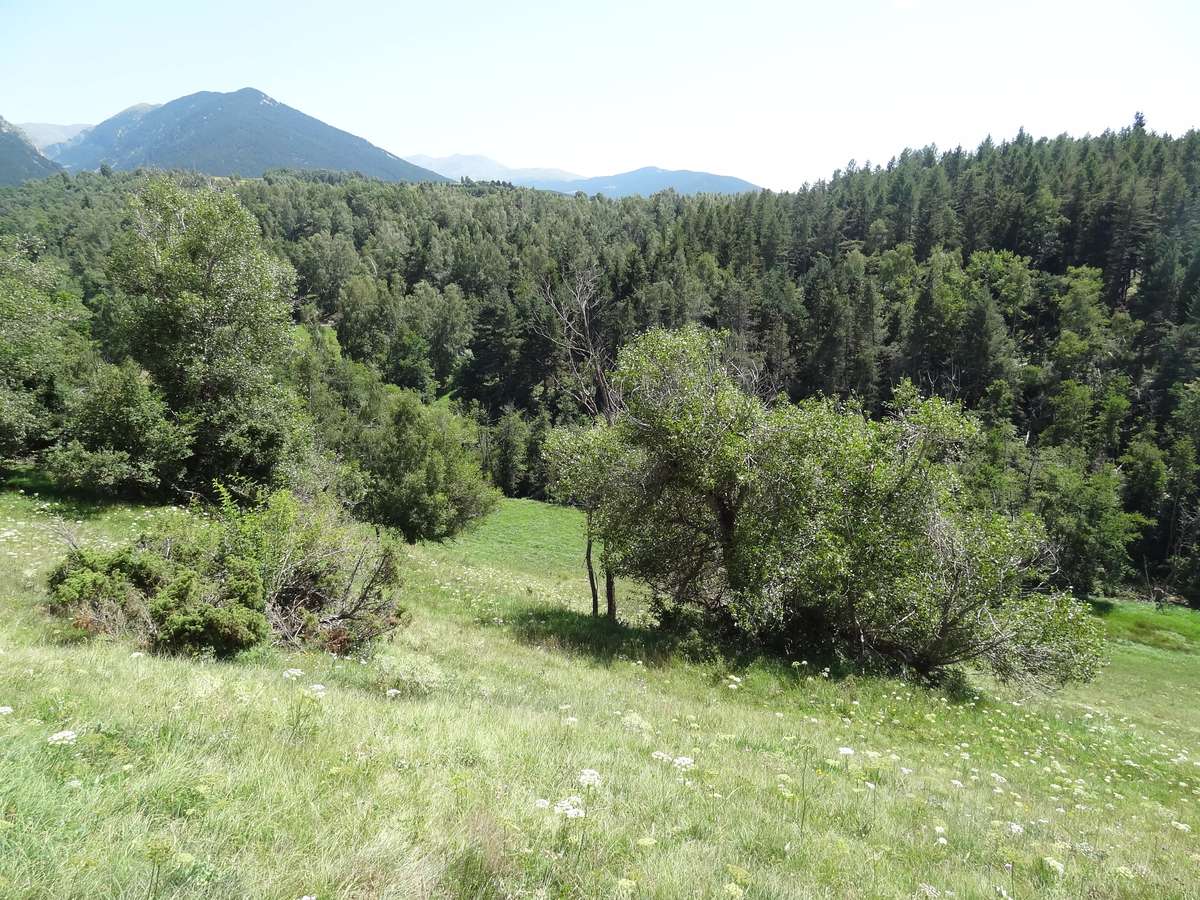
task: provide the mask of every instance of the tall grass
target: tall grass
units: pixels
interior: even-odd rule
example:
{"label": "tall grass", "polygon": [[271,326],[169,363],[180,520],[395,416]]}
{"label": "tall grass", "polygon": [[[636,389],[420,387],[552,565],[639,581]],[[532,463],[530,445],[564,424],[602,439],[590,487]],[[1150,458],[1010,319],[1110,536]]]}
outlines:
{"label": "tall grass", "polygon": [[[977,693],[948,695],[892,679],[828,676],[814,660],[697,664],[674,657],[644,628],[591,622],[578,516],[528,501],[508,501],[477,532],[458,542],[413,548],[405,568],[410,626],[370,660],[260,650],[228,663],[139,655],[119,642],[83,641],[39,610],[42,576],[59,553],[54,516],[64,513],[82,541],[117,541],[134,533],[157,514],[134,506],[82,510],[11,492],[0,494],[0,703],[0,825],[0,897],[983,897],[1186,897],[1200,894],[1196,761],[1200,631],[1191,615],[1120,606],[1108,611],[1114,636],[1112,663],[1096,682],[1053,697],[1020,697],[980,683]],[[1165,645],[1131,621],[1180,636]]]}

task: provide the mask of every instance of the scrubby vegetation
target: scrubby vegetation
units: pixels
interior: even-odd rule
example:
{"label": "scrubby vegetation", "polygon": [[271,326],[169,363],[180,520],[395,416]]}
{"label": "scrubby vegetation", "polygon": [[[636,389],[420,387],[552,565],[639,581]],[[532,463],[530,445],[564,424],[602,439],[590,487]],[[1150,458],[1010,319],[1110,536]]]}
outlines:
{"label": "scrubby vegetation", "polygon": [[221,504],[209,513],[182,515],[139,538],[133,545],[105,552],[75,547],[50,575],[51,609],[87,632],[129,637],[155,649],[229,656],[273,638],[286,645],[322,647],[336,653],[365,652],[374,639],[389,634],[400,621],[395,592],[399,578],[395,548],[388,539],[365,534],[326,496],[306,502],[285,491],[277,491],[245,508],[237,506],[228,490],[218,489]]}

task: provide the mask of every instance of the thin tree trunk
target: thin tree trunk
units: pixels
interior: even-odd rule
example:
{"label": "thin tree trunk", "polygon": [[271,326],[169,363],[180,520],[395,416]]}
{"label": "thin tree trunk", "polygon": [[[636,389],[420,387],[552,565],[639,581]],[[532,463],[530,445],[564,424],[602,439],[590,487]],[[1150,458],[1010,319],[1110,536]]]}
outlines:
{"label": "thin tree trunk", "polygon": [[592,599],[592,613],[594,617],[599,617],[599,601],[597,580],[593,564],[592,548],[593,550],[592,519],[590,510],[587,514],[585,559]]}
{"label": "thin tree trunk", "polygon": [[605,586],[607,610],[607,617],[611,620],[615,621],[617,616],[617,602],[615,586],[615,578],[613,573],[606,565],[605,570]]}

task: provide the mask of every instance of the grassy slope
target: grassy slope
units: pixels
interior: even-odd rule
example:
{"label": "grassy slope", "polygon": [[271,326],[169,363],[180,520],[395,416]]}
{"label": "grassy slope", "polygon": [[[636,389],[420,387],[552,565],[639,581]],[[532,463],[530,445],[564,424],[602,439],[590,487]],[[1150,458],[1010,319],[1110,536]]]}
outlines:
{"label": "grassy slope", "polygon": [[[0,895],[23,897],[739,896],[758,897],[996,896],[998,886],[1019,897],[1182,897],[1200,894],[1200,786],[1190,754],[1199,727],[1200,643],[1193,615],[1118,607],[1109,615],[1114,632],[1136,640],[1114,643],[1113,663],[1097,682],[1046,700],[997,694],[960,701],[895,681],[827,677],[760,661],[735,672],[662,658],[650,634],[634,629],[592,629],[580,571],[580,522],[570,512],[512,500],[472,536],[453,545],[412,549],[407,588],[413,624],[370,663],[268,651],[230,664],[138,656],[119,642],[70,643],[38,609],[43,573],[59,551],[50,531],[54,506],[11,492],[0,494],[0,705],[14,708],[0,719]],[[60,509],[86,541],[129,536],[156,513],[135,508]],[[578,794],[587,815],[572,820],[536,806]],[[655,750],[696,760],[690,771],[651,758]],[[51,746],[46,738],[64,728],[79,733],[74,745]],[[576,779],[585,767],[600,772],[601,786],[585,789]],[[310,699],[308,684],[327,684],[324,699]],[[296,682],[280,677],[289,666],[305,670]],[[1066,866],[1059,877],[1044,856]]]}

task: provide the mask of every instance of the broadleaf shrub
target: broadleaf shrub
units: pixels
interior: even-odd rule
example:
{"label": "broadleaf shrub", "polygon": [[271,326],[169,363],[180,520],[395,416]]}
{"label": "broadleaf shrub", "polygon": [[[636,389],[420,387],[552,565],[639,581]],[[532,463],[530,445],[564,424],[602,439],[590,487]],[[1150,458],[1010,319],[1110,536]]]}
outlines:
{"label": "broadleaf shrub", "polygon": [[678,332],[651,331],[622,350],[615,374],[626,407],[611,425],[559,430],[546,444],[557,494],[588,507],[609,561],[619,572],[652,586],[662,606],[702,610],[702,620],[784,651],[816,643],[866,661],[885,661],[926,675],[941,676],[962,663],[986,664],[1000,678],[1025,680],[1047,686],[1092,676],[1100,660],[1100,629],[1081,602],[1045,588],[1051,561],[1042,524],[1033,514],[1009,516],[975,503],[961,482],[960,462],[980,436],[978,424],[957,405],[937,398],[922,399],[910,383],[897,386],[890,416],[874,421],[856,404],[818,398],[769,406],[744,391],[723,363],[721,339],[712,333],[691,327]]}
{"label": "broadleaf shrub", "polygon": [[190,453],[191,429],[174,421],[165,403],[149,375],[129,360],[121,365],[102,365],[81,394],[70,403],[62,441],[45,454],[45,465],[55,480],[74,489],[107,494],[152,492],[175,484]]}

